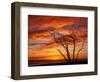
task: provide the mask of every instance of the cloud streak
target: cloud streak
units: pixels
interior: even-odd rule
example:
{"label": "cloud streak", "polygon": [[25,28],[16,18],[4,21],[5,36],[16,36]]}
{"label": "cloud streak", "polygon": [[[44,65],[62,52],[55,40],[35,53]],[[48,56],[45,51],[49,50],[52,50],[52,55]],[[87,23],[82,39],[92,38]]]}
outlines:
{"label": "cloud streak", "polygon": [[[28,40],[29,58],[32,57],[34,58],[35,56],[39,57],[39,59],[43,58],[44,57],[50,56],[51,58],[51,54],[58,55],[60,54],[58,53],[57,49],[60,48],[62,49],[60,45],[56,43],[55,42],[53,38],[50,34],[51,31],[51,33],[54,32],[58,32],[63,34],[66,38],[67,40],[68,38],[71,39],[69,37],[72,32],[74,32],[74,33],[77,38],[77,45],[79,48],[81,43],[84,39],[85,40],[85,44],[84,48],[88,49],[87,48],[87,36],[88,38],[87,34],[88,28],[87,22],[88,24],[88,19],[85,17],[70,17],[54,16],[43,16],[33,15],[29,15],[28,18]],[[72,45],[70,45],[69,47],[71,50]],[[85,49],[82,53],[87,52]],[[87,56],[86,54],[85,56]]]}

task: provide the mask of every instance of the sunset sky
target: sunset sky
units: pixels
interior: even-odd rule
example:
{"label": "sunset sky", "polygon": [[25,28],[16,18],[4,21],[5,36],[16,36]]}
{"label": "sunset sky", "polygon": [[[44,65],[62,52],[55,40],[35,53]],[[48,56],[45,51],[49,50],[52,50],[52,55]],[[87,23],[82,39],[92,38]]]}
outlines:
{"label": "sunset sky", "polygon": [[[63,56],[56,50],[59,49],[65,56],[66,54],[66,53],[62,46],[55,42],[53,38],[50,34],[51,33],[55,32],[55,33],[57,32],[63,34],[64,36],[68,36],[69,35],[73,32],[75,36],[76,36],[78,40],[76,40],[76,51],[75,53],[77,53],[77,51],[81,48],[83,41],[85,42],[84,46],[81,52],[80,51],[79,59],[80,59],[84,58],[83,59],[87,58],[87,44],[88,46],[87,41],[87,36],[88,38],[87,33],[88,26],[87,28],[88,19],[85,17],[69,17],[65,16],[67,17],[61,16],[46,16],[32,15],[28,15],[28,59],[31,60],[64,60]],[[69,44],[69,49],[71,54],[72,54],[73,45],[71,44]],[[72,58],[72,55],[70,55],[71,56]]]}

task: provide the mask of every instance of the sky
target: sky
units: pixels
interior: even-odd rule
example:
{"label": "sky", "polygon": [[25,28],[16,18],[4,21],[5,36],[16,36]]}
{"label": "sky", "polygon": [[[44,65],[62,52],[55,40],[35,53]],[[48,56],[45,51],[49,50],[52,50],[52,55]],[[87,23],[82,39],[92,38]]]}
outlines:
{"label": "sky", "polygon": [[[79,56],[80,60],[81,59],[87,58],[87,51],[88,43],[87,39],[88,35],[87,36],[88,26],[88,18],[84,17],[71,17],[65,16],[67,17],[63,16],[49,16],[33,15],[28,15],[28,56],[29,60],[62,60],[64,59],[62,55],[59,53],[57,49],[59,49],[66,57],[66,52],[60,44],[55,42],[55,41],[51,34],[54,34],[57,38],[57,33],[59,33],[63,35],[64,35],[64,38],[65,36],[67,40],[68,38],[71,34],[75,34],[74,35],[76,39],[76,50],[75,54],[77,54],[78,50],[82,47],[82,43],[84,42],[84,44],[83,48],[80,53]],[[68,45],[70,53],[71,59],[72,57],[73,44],[70,41],[70,37],[69,39],[69,41]]]}

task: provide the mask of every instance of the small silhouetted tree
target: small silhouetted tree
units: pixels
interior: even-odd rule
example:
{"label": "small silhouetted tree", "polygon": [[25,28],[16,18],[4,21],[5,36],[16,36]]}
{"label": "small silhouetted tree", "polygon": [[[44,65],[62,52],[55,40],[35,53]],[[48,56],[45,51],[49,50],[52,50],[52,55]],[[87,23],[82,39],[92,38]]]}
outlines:
{"label": "small silhouetted tree", "polygon": [[[75,54],[76,50],[76,41],[79,39],[77,37],[73,32],[69,35],[64,35],[58,32],[53,32],[51,33],[50,33],[52,37],[53,37],[55,42],[61,45],[64,49],[66,53],[66,55],[62,53],[59,49],[57,49],[59,53],[63,56],[66,62],[71,64],[72,63],[76,63],[78,59],[78,57],[80,53],[83,48],[84,44],[84,42],[82,42],[82,46],[81,47],[78,51],[77,54],[76,54]],[[69,46],[70,43],[73,44],[73,47],[72,60],[70,56]],[[75,55],[76,55],[76,59],[75,56]],[[67,59],[66,57],[67,55]]]}

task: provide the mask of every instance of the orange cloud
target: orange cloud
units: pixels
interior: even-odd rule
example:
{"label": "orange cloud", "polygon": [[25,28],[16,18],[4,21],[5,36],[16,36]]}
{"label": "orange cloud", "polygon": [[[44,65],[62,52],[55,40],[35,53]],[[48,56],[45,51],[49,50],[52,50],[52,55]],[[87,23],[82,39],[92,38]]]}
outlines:
{"label": "orange cloud", "polygon": [[[72,32],[73,31],[78,40],[76,42],[78,43],[76,44],[77,48],[76,51],[78,51],[78,50],[81,46],[82,43],[85,39],[85,44],[84,48],[81,52],[81,56],[80,54],[79,58],[87,58],[87,29],[88,27],[87,22],[87,18],[85,17],[69,17],[53,16],[43,16],[29,15],[28,18],[28,56],[30,60],[32,59],[37,60],[42,59],[40,60],[53,59],[51,60],[56,59],[63,59],[63,58],[57,50],[58,49],[60,49],[66,56],[66,52],[64,52],[64,50],[61,46],[61,45],[56,43],[53,38],[50,34],[50,32],[58,32],[62,34],[68,39],[68,37]],[[69,45],[70,52],[72,52],[73,45]]]}

